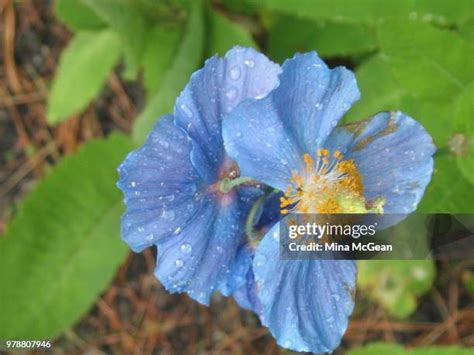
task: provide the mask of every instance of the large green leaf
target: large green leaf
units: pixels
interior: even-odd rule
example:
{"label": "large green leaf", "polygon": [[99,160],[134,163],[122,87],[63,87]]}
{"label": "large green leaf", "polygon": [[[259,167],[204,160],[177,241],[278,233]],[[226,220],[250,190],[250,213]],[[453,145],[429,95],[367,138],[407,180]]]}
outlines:
{"label": "large green leaf", "polygon": [[0,239],[0,296],[2,307],[0,314],[0,339],[46,339],[55,337],[78,320],[92,305],[99,294],[107,287],[120,263],[128,252],[119,235],[119,223],[122,206],[121,194],[115,185],[117,179],[116,168],[131,148],[131,140],[121,135],[114,135],[108,139],[93,141],[85,145],[77,154],[64,158],[49,175],[39,182],[35,189],[22,203],[5,236]]}
{"label": "large green leaf", "polygon": [[383,305],[392,316],[399,318],[406,318],[416,309],[417,303],[417,297],[428,291],[431,287],[435,274],[435,268],[432,260],[360,260],[358,263],[358,275],[357,284],[361,291],[365,293],[372,300]]}
{"label": "large green leaf", "polygon": [[163,79],[157,92],[140,115],[135,122],[133,133],[134,142],[138,145],[142,143],[156,121],[162,115],[172,111],[173,105],[176,98],[183,89],[191,74],[198,66],[201,63],[204,49],[204,28],[203,9],[200,1],[193,1],[186,29],[172,64],[164,74]]}
{"label": "large green leaf", "polygon": [[450,140],[455,143],[457,138],[462,146],[452,148],[457,158],[458,167],[465,177],[474,185],[474,82],[472,82],[468,88],[462,93],[454,104],[453,110],[454,114],[455,129],[457,130],[456,135]]}
{"label": "large green leaf", "polygon": [[55,8],[56,14],[60,20],[66,23],[75,30],[96,29],[100,29],[106,27],[106,23],[100,18],[86,5],[85,5],[83,0],[55,0]]}
{"label": "large green leaf", "polygon": [[360,55],[375,50],[377,46],[375,35],[375,30],[369,25],[343,22],[318,21],[309,19],[305,19],[292,16],[281,16],[274,24],[270,30],[269,39],[269,55],[275,60],[281,62],[287,58],[292,57],[295,52],[304,52],[315,50],[322,56],[326,57]]}
{"label": "large green leaf", "polygon": [[213,10],[209,10],[210,24],[210,46],[208,49],[208,54],[212,55],[216,54],[223,55],[231,48],[236,45],[258,48],[251,35],[246,28],[239,24],[235,23]]}
{"label": "large green leaf", "polygon": [[474,17],[472,18],[471,18],[460,26],[459,33],[460,31],[461,36],[474,45]]}
{"label": "large green leaf", "polygon": [[448,213],[470,213],[474,212],[474,206],[472,202],[474,199],[474,185],[464,178],[457,165],[456,159],[453,155],[444,152],[435,159],[434,171],[432,179],[418,208],[418,212],[437,213],[441,212]]}
{"label": "large green leaf", "polygon": [[344,118],[346,122],[364,119],[371,116],[380,111],[393,110],[400,109],[400,105],[402,98],[408,94],[398,83],[385,59],[379,55],[371,58],[358,67],[356,73],[357,81],[361,94],[361,98],[350,110]]}
{"label": "large green leaf", "polygon": [[378,355],[382,354],[387,355],[468,355],[472,354],[474,349],[457,346],[432,346],[407,349],[397,344],[383,343],[372,343],[360,348],[353,349],[348,352],[349,355]]}
{"label": "large green leaf", "polygon": [[181,25],[172,23],[158,24],[151,29],[147,36],[147,40],[146,49],[143,58],[143,66],[144,70],[143,79],[147,93],[147,97],[152,98],[157,91],[166,75],[167,70],[173,65],[174,57],[179,46],[183,30]]}
{"label": "large green leaf", "polygon": [[442,24],[447,23],[461,23],[473,15],[474,11],[471,0],[446,1],[442,0],[360,0],[356,1],[352,0],[300,0],[296,1],[292,0],[245,0],[248,2],[266,9],[275,10],[280,12],[309,18],[320,19],[330,19],[338,21],[376,22],[385,18],[402,17],[406,19],[409,17],[414,18],[418,18],[427,21],[435,21]]}
{"label": "large green leaf", "polygon": [[[392,110],[398,109],[410,115],[423,124],[428,131],[433,137],[436,144],[441,151],[440,155],[436,156],[433,177],[426,191],[418,210],[425,212],[470,212],[474,210],[469,200],[474,199],[474,187],[463,176],[456,163],[456,158],[444,149],[453,135],[462,132],[467,135],[470,129],[466,127],[472,120],[470,115],[462,110],[472,108],[468,90],[463,90],[461,94],[447,100],[442,98],[438,100],[414,98],[405,86],[400,85],[393,73],[390,65],[384,56],[375,56],[358,68],[356,74],[361,92],[361,99],[350,111],[345,120],[350,121],[368,117],[379,111]],[[466,164],[467,173],[472,172],[472,164],[468,161],[466,156],[462,156],[457,159],[467,159],[460,164]]]}
{"label": "large green leaf", "polygon": [[49,97],[47,118],[49,122],[54,123],[66,119],[71,115],[83,109],[100,91],[107,77],[118,61],[120,54],[120,42],[116,34],[109,30],[96,31],[81,31],[76,35],[62,54],[56,76],[53,82],[51,92]]}
{"label": "large green leaf", "polygon": [[458,34],[452,31],[438,29],[428,24],[416,21],[397,20],[381,23],[378,28],[378,39],[381,49],[387,60],[400,85],[416,97],[436,99],[445,99],[461,93],[474,78],[474,67],[471,59],[474,48]]}
{"label": "large green leaf", "polygon": [[127,73],[128,78],[133,78],[138,72],[141,60],[145,49],[146,43],[147,33],[149,29],[149,25],[145,17],[137,6],[134,5],[133,1],[121,0],[83,0],[89,7],[119,35],[125,49],[124,53],[127,65]]}

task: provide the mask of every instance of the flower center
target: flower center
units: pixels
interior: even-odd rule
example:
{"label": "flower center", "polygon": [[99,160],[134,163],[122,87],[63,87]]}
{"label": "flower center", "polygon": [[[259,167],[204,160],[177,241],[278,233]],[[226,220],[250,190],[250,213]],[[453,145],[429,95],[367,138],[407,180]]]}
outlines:
{"label": "flower center", "polygon": [[[281,214],[287,214],[291,212],[328,214],[343,213],[354,213],[381,212],[383,200],[378,200],[373,203],[367,204],[364,197],[364,188],[361,176],[353,160],[345,160],[341,152],[337,150],[331,155],[327,149],[318,149],[315,160],[308,152],[304,154],[305,169],[301,173],[293,172],[291,180],[292,184],[287,189],[284,196],[280,200]],[[376,207],[369,211],[368,207]]]}

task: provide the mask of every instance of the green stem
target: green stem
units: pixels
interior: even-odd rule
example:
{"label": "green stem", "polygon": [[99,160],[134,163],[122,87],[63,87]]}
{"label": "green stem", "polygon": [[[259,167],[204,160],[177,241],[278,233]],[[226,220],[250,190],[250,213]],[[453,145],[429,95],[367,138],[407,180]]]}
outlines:
{"label": "green stem", "polygon": [[258,199],[251,208],[247,217],[245,224],[245,232],[248,237],[252,240],[254,240],[259,239],[257,238],[259,237],[254,234],[254,223],[255,217],[259,209],[263,203],[267,195],[265,194]]}
{"label": "green stem", "polygon": [[255,180],[249,177],[241,177],[234,179],[230,179],[226,178],[221,180],[219,184],[219,188],[222,193],[226,193],[230,192],[233,188],[242,184],[252,182],[256,182]]}

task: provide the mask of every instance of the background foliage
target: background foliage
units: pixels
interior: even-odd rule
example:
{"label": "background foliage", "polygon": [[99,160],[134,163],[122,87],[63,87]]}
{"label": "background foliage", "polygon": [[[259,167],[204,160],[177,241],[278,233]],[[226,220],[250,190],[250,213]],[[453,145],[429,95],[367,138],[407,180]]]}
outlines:
{"label": "background foliage", "polygon": [[[124,80],[142,82],[146,93],[146,104],[136,119],[130,137],[114,134],[108,138],[87,143],[76,153],[65,158],[46,175],[22,202],[5,235],[0,240],[0,279],[2,303],[11,305],[0,312],[0,338],[54,338],[80,319],[107,286],[126,254],[126,248],[119,238],[119,218],[122,206],[120,195],[115,186],[115,169],[128,151],[142,142],[158,116],[171,111],[175,100],[193,72],[201,66],[205,58],[216,53],[223,54],[236,44],[258,48],[280,63],[298,52],[315,50],[333,66],[343,64],[354,70],[363,96],[345,118],[346,122],[365,118],[381,110],[399,109],[419,120],[433,137],[438,148],[433,179],[419,207],[419,212],[474,212],[474,131],[473,127],[474,111],[474,6],[472,0],[447,1],[443,0],[224,0],[215,2],[196,0],[55,0],[55,13],[75,34],[63,52],[48,98],[47,121],[55,125],[84,110],[101,92],[110,73],[117,69]],[[417,298],[430,291],[437,269],[432,261],[380,261],[360,263],[359,288],[368,300],[380,303],[395,318],[408,318],[417,308]],[[398,354],[401,348],[381,344],[372,346],[370,351]],[[465,284],[472,288],[471,277]],[[429,353],[422,349],[413,354]]]}

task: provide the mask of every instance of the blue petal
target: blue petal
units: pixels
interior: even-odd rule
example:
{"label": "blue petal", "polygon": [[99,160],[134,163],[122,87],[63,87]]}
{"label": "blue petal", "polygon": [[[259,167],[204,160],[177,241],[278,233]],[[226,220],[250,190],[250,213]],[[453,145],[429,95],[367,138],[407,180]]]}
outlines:
{"label": "blue petal", "polygon": [[257,295],[257,291],[254,273],[251,267],[248,271],[246,278],[246,282],[232,294],[234,299],[240,307],[252,311],[260,317],[261,316],[262,308],[259,300]]}
{"label": "blue petal", "polygon": [[313,153],[321,146],[342,117],[360,96],[355,76],[351,71],[343,67],[329,69],[322,59],[314,52],[297,55],[293,58],[286,61],[282,66],[283,72],[280,78],[281,84],[272,96],[273,100],[281,118],[291,130],[293,134],[302,145],[306,153]]}
{"label": "blue petal", "polygon": [[330,70],[315,52],[295,56],[283,64],[283,72],[280,76],[280,85],[262,100],[252,100],[244,102],[229,114],[223,125],[223,133],[226,149],[230,156],[237,161],[244,175],[255,177],[265,183],[281,190],[285,190],[289,183],[291,172],[303,168],[303,153],[313,153],[324,144],[327,138],[343,115],[360,96],[353,72],[341,67]]}
{"label": "blue petal", "polygon": [[235,47],[226,54],[224,58],[213,57],[206,61],[204,68],[194,73],[186,87],[177,100],[174,112],[176,124],[187,130],[191,138],[198,143],[200,149],[193,153],[193,161],[200,172],[202,166],[213,167],[213,169],[203,169],[202,176],[209,181],[217,176],[209,176],[209,170],[217,174],[224,155],[222,142],[221,127],[223,116],[232,110],[238,103],[247,98],[265,97],[278,83],[278,75],[281,71],[280,67],[269,60],[263,55],[250,48]]}
{"label": "blue petal", "polygon": [[345,153],[346,159],[354,159],[363,179],[366,199],[372,199],[379,196],[385,198],[384,213],[391,213],[408,214],[415,210],[422,197],[433,171],[433,155],[436,149],[431,137],[421,125],[410,117],[400,112],[383,112],[376,115],[370,120],[352,124],[338,128],[328,140],[331,144],[328,149],[338,149]]}
{"label": "blue petal", "polygon": [[247,242],[244,236],[243,225],[242,221],[244,216],[238,203],[220,203],[206,197],[206,202],[202,204],[202,208],[192,222],[185,226],[172,238],[165,239],[157,243],[158,253],[155,274],[170,293],[186,292],[194,299],[203,304],[208,305],[212,293],[219,287],[228,294],[242,285],[245,281],[244,277],[250,266],[250,258],[239,255]]}
{"label": "blue petal", "polygon": [[284,125],[269,96],[267,99],[243,102],[227,116],[223,124],[223,134],[226,151],[233,159],[237,161],[243,176],[249,176],[281,190],[285,190],[290,183],[292,171],[298,171],[303,167],[302,162],[303,152],[294,138]]}
{"label": "blue petal", "polygon": [[267,234],[257,248],[253,266],[257,284],[258,294],[262,307],[262,321],[270,330],[280,346],[296,351],[329,352],[335,349],[339,344],[348,324],[348,318],[354,308],[353,294],[355,286],[356,269],[354,261],[340,260],[280,260],[279,231],[279,224],[276,224]]}
{"label": "blue petal", "polygon": [[189,158],[192,144],[186,133],[174,125],[172,116],[164,116],[158,122],[142,147],[130,153],[118,169],[120,177],[117,185],[124,193],[127,210],[122,217],[121,230],[122,238],[135,252],[140,251],[173,233],[179,227],[190,222],[201,207],[201,203],[196,200],[202,183]]}

